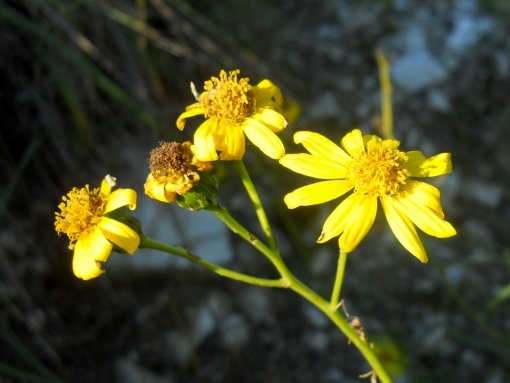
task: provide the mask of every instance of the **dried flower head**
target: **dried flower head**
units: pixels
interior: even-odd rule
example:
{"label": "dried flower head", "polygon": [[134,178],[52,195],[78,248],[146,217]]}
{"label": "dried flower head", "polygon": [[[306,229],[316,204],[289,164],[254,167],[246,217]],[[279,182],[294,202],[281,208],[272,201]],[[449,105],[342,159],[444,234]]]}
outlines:
{"label": "dried flower head", "polygon": [[193,145],[189,142],[182,143],[172,142],[161,142],[159,147],[152,150],[150,154],[149,163],[150,173],[145,184],[145,193],[150,197],[163,202],[174,202],[179,194],[182,196],[189,192],[200,179],[199,171],[208,172],[212,171],[212,165],[208,162],[198,160],[193,151]]}

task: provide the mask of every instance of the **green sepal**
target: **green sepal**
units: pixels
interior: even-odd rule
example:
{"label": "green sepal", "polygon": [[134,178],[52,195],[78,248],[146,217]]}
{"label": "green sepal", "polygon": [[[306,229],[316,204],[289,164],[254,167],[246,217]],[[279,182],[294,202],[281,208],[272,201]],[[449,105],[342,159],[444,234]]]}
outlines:
{"label": "green sepal", "polygon": [[193,188],[184,195],[178,195],[176,201],[179,206],[186,209],[194,211],[201,210],[216,204],[216,196],[218,192],[218,180],[213,174],[206,172],[198,171],[200,178],[198,182],[194,184]]}

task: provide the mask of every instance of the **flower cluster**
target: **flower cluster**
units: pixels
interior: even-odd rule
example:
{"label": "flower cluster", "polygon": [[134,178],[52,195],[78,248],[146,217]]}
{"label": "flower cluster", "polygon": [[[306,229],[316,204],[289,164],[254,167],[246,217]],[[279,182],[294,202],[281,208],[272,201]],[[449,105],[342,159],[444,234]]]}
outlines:
{"label": "flower cluster", "polygon": [[[427,262],[427,256],[415,227],[430,235],[441,238],[453,236],[456,232],[452,225],[444,219],[439,190],[419,179],[447,174],[452,170],[449,152],[427,158],[419,151],[400,151],[400,141],[362,134],[358,128],[345,135],[338,145],[318,133],[303,130],[294,134],[294,141],[304,146],[308,153],[286,154],[283,143],[276,134],[286,128],[287,122],[282,112],[283,99],[279,88],[267,79],[251,86],[248,78],[239,78],[240,70],[227,72],[221,71],[219,75],[205,82],[203,92],[199,93],[191,86],[196,102],[188,106],[176,121],[177,128],[183,130],[189,117],[204,115],[205,121],[195,130],[193,142],[175,143],[163,142],[150,153],[149,165],[150,171],[143,189],[148,196],[159,201],[170,203],[175,201],[185,208],[197,210],[214,206],[218,180],[211,173],[213,168],[210,162],[218,160],[241,160],[245,153],[245,137],[265,154],[293,172],[322,180],[294,190],[283,198],[289,209],[328,202],[348,194],[326,219],[317,242],[322,243],[338,236],[339,247],[344,253],[353,251],[372,227],[380,204],[390,227],[398,240],[409,252],[423,262]],[[94,278],[104,272],[100,266],[114,249],[132,254],[138,247],[141,240],[138,231],[116,212],[123,207],[136,208],[136,192],[131,189],[121,189],[111,192],[116,180],[108,175],[99,188],[91,190],[88,185],[81,189],[75,188],[64,197],[56,217],[55,226],[57,233],[67,235],[74,250],[73,269],[77,276],[84,279]]]}

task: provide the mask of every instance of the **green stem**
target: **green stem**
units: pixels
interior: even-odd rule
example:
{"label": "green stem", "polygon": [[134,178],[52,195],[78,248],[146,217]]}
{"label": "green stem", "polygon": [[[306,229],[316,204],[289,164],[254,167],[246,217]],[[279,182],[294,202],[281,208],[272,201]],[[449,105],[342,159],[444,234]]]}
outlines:
{"label": "green stem", "polygon": [[[372,350],[369,344],[359,336],[343,317],[332,303],[327,301],[296,278],[289,270],[280,256],[279,253],[269,248],[246,229],[239,223],[223,208],[217,205],[206,208],[224,222],[233,232],[239,235],[258,250],[270,260],[282,277],[282,284],[295,292],[307,300],[327,315],[330,319],[339,329],[362,354],[375,372],[381,383],[391,383],[392,381],[379,360]],[[339,262],[340,264],[334,289],[339,297],[347,253],[343,257],[341,252]]]}
{"label": "green stem", "polygon": [[291,280],[287,274],[286,278],[290,283],[289,288],[310,302],[323,312],[344,334],[350,341],[361,353],[372,368],[381,383],[391,383],[393,382],[376,355],[372,350],[371,346],[366,340],[362,339],[342,316],[337,309],[332,307],[330,303],[324,299],[315,292],[294,277]]}
{"label": "green stem", "polygon": [[330,306],[335,309],[339,308],[338,307],[344,275],[347,258],[348,254],[340,250],[339,252],[339,256],[336,275],[334,285],[330,302]]}
{"label": "green stem", "polygon": [[233,162],[234,166],[239,174],[245,188],[250,198],[255,209],[256,214],[263,230],[267,238],[270,248],[277,252],[278,248],[268,220],[264,209],[257,191],[242,160],[238,160]]}
{"label": "green stem", "polygon": [[392,100],[392,89],[390,77],[390,67],[387,59],[383,51],[379,49],[376,52],[376,58],[379,68],[379,72],[381,92],[382,136],[386,139],[391,139],[394,137],[393,132],[393,123]]}
{"label": "green stem", "polygon": [[250,232],[242,225],[230,215],[226,209],[218,205],[212,205],[206,208],[206,209],[217,216],[217,217],[227,225],[227,227],[240,236],[249,243],[270,260],[274,263],[273,260],[280,259],[279,252],[270,248],[266,245],[259,239]]}
{"label": "green stem", "polygon": [[211,262],[209,262],[193,254],[186,249],[176,246],[167,244],[145,236],[141,236],[139,248],[147,248],[161,251],[179,256],[186,259],[219,275],[232,279],[250,284],[266,287],[275,287],[284,288],[288,286],[287,282],[283,279],[269,279],[254,277],[225,268]]}

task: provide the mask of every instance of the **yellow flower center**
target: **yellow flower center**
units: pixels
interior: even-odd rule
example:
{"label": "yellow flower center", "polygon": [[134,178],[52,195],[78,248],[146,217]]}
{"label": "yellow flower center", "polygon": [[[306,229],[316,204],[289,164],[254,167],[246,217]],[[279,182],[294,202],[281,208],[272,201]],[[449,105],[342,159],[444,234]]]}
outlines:
{"label": "yellow flower center", "polygon": [[205,117],[216,118],[222,122],[230,126],[238,124],[252,113],[255,101],[251,93],[251,86],[248,78],[242,78],[238,80],[237,76],[241,70],[229,71],[228,77],[226,72],[221,70],[219,78],[213,77],[204,83],[205,92],[201,95],[199,101],[206,110]]}
{"label": "yellow flower center", "polygon": [[395,196],[399,193],[401,186],[406,183],[406,179],[410,176],[410,172],[402,166],[408,159],[404,152],[398,151],[398,145],[395,141],[389,140],[379,140],[374,137],[367,143],[367,147],[365,152],[355,157],[349,169],[348,179],[353,183],[355,191],[372,197]]}
{"label": "yellow flower center", "polygon": [[103,215],[106,200],[100,194],[100,188],[90,190],[88,184],[83,188],[79,189],[74,187],[67,195],[63,197],[63,201],[58,207],[62,212],[56,212],[55,228],[58,234],[64,233],[70,238],[72,248],[74,242],[84,237],[93,231],[95,227]]}

